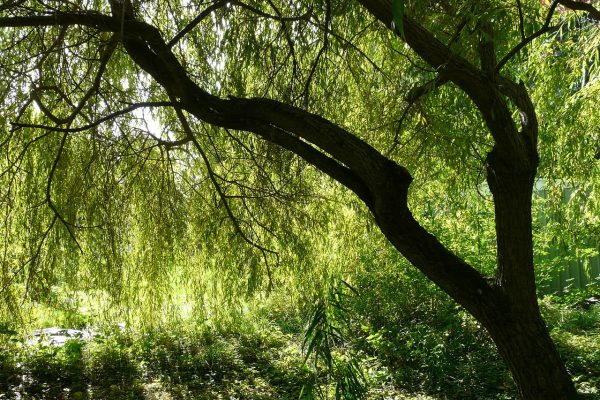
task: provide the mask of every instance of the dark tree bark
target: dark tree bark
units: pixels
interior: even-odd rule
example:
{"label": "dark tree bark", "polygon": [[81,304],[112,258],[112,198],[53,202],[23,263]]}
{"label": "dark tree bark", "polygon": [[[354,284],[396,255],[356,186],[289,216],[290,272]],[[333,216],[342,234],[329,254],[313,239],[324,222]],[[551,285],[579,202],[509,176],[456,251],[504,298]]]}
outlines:
{"label": "dark tree bark", "polygon": [[[404,39],[418,55],[439,72],[438,81],[454,83],[468,95],[480,111],[494,139],[494,148],[487,156],[487,180],[494,199],[497,242],[497,274],[487,278],[447,249],[415,220],[407,205],[407,194],[412,178],[406,169],[390,160],[358,137],[319,116],[280,102],[261,98],[244,99],[234,98],[223,99],[212,95],[194,83],[155,27],[136,20],[131,13],[124,15],[114,6],[114,17],[92,13],[56,13],[51,16],[0,18],[0,26],[82,25],[122,34],[124,47],[133,61],[152,76],[182,108],[200,120],[222,127],[252,132],[267,140],[293,152],[356,193],[372,212],[381,230],[393,245],[416,267],[474,316],[487,329],[511,372],[522,399],[576,399],[577,394],[571,379],[551,339],[539,311],[535,288],[532,233],[531,198],[538,163],[537,140],[538,127],[535,110],[525,87],[499,74],[493,44],[489,39],[491,26],[479,46],[482,69],[455,54],[428,31],[409,17],[404,17]],[[387,26],[392,26],[391,0],[360,0],[361,4],[374,16]],[[519,109],[523,118],[519,129],[512,118],[509,103]]]}
{"label": "dark tree bark", "polygon": [[[407,42],[418,54],[434,68],[441,70],[440,75],[463,89],[479,108],[496,143],[487,158],[487,180],[494,199],[497,242],[497,274],[490,282],[479,286],[465,278],[460,288],[445,288],[448,279],[427,275],[480,321],[488,331],[511,372],[523,399],[574,399],[578,397],[572,381],[551,339],[540,313],[536,295],[533,256],[531,200],[538,161],[537,143],[538,125],[534,107],[525,88],[497,74],[493,43],[485,41],[479,45],[482,71],[455,55],[432,35],[405,15],[404,31]],[[392,24],[391,2],[387,0],[360,0],[361,4],[388,27]],[[405,241],[393,226],[388,229],[381,222],[382,230],[399,251],[406,255],[411,250],[403,248]],[[519,131],[512,119],[505,98],[512,102],[522,113],[522,126]],[[429,261],[407,257],[418,267]],[[465,286],[473,287],[479,296],[465,296],[469,291]],[[490,32],[485,35],[489,40]]]}

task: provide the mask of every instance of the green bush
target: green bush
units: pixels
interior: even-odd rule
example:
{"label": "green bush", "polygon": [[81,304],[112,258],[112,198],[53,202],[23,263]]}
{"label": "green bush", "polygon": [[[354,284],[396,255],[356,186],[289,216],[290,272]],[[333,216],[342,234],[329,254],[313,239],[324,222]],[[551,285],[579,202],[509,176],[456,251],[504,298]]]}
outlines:
{"label": "green bush", "polygon": [[596,305],[586,309],[576,304],[567,305],[564,301],[556,302],[554,297],[547,297],[541,304],[543,313],[551,330],[551,334],[561,355],[565,361],[567,368],[573,377],[577,387],[583,393],[600,395],[600,306]]}
{"label": "green bush", "polygon": [[395,267],[389,270],[383,269],[365,272],[356,278],[356,288],[359,295],[350,298],[349,306],[355,322],[355,346],[368,357],[375,357],[390,375],[394,386],[408,390],[445,396],[449,398],[496,398],[500,396],[515,396],[514,386],[506,368],[499,357],[489,357],[497,351],[490,338],[481,326],[442,292],[412,270]]}

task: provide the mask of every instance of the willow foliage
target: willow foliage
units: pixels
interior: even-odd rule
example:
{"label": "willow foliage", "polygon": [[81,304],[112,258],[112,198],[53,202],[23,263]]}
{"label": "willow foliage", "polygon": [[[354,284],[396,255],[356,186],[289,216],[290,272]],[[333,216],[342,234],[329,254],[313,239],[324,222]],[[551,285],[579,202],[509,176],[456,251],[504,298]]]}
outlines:
{"label": "willow foliage", "polygon": [[[190,129],[197,133],[197,144],[181,141],[186,136],[175,109],[166,107],[170,95],[127,56],[118,35],[83,27],[43,26],[0,30],[2,111],[0,115],[2,235],[2,279],[3,313],[18,314],[25,304],[48,303],[67,308],[82,306],[90,295],[103,299],[109,317],[153,321],[193,314],[198,319],[211,318],[223,311],[223,301],[237,308],[239,296],[259,298],[272,290],[285,290],[295,302],[327,287],[328,278],[361,270],[369,246],[386,247],[366,210],[352,196],[297,157],[275,145],[241,131],[218,128],[190,118]],[[382,153],[406,166],[415,178],[409,198],[416,217],[454,251],[486,272],[492,269],[495,261],[493,209],[485,183],[485,155],[494,144],[481,116],[468,97],[454,86],[436,81],[436,71],[420,61],[401,38],[367,18],[365,11],[355,2],[315,0],[252,2],[145,1],[134,4],[138,18],[157,27],[165,38],[178,38],[171,46],[195,82],[217,96],[266,97],[301,107],[352,130]],[[559,29],[535,40],[504,67],[531,88],[541,124],[539,176],[544,178],[550,194],[542,205],[557,216],[537,238],[541,250],[559,234],[566,237],[560,214],[573,220],[571,240],[583,231],[591,236],[600,232],[598,138],[599,53],[600,37],[596,23],[563,9],[552,17]],[[502,0],[485,2],[407,2],[405,11],[416,17],[461,56],[476,63],[480,24],[495,23],[498,53],[507,53],[520,40],[514,31],[529,35],[543,25],[546,7],[536,0],[521,1],[525,20],[519,25],[514,3]],[[109,3],[93,0],[55,2],[19,1],[0,7],[2,17],[61,11],[91,10],[110,15]],[[565,208],[561,202],[565,181],[577,189]],[[433,94],[411,97],[412,88],[430,84]],[[88,128],[67,133],[40,128],[56,125]],[[201,22],[179,39],[177,33],[200,15]]]}

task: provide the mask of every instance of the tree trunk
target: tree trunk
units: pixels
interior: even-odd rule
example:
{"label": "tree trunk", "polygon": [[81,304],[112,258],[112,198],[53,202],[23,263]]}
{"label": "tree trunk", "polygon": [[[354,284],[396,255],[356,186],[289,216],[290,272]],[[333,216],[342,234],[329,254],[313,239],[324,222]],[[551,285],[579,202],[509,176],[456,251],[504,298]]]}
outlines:
{"label": "tree trunk", "polygon": [[[510,195],[510,187],[504,187],[503,194],[495,196],[497,201],[507,201],[495,209],[501,214],[502,221],[499,226],[499,236],[505,239],[499,243],[499,272],[495,278],[485,278],[458,257],[447,250],[413,218],[406,205],[406,191],[397,184],[398,180],[386,178],[387,186],[381,187],[371,209],[381,230],[395,247],[412,263],[469,312],[486,328],[509,369],[517,386],[521,398],[525,400],[570,400],[578,398],[576,390],[551,338],[539,311],[533,275],[530,211],[526,213],[528,201],[526,196]],[[523,237],[513,235],[517,230],[526,231],[521,233]],[[522,210],[521,216],[515,215],[513,210]],[[513,175],[512,183],[519,185],[518,181]],[[508,237],[512,229],[512,240]]]}
{"label": "tree trunk", "polygon": [[[480,111],[494,139],[494,148],[486,160],[489,186],[494,198],[497,237],[498,271],[494,278],[486,278],[440,243],[437,238],[417,223],[407,206],[408,189],[412,178],[407,170],[386,157],[360,138],[320,116],[284,103],[264,98],[219,98],[197,85],[163,38],[159,29],[142,21],[135,20],[130,0],[124,2],[112,1],[113,18],[94,12],[60,12],[26,17],[0,18],[0,26],[22,27],[84,25],[95,29],[116,32],[134,62],[154,78],[177,104],[177,109],[183,108],[202,121],[221,127],[253,132],[266,140],[288,149],[355,192],[372,211],[381,230],[395,247],[415,266],[460,304],[486,327],[513,376],[523,399],[576,399],[577,394],[539,313],[535,289],[531,227],[531,194],[537,166],[537,121],[533,104],[524,86],[499,74],[491,37],[484,35],[480,47],[482,70],[446,45],[408,15],[403,16],[403,40],[438,73],[439,81],[454,83],[466,93]],[[393,25],[392,0],[358,0],[366,9],[388,27]],[[522,117],[519,127],[512,118],[516,107]],[[194,139],[194,133],[188,128],[187,142]]]}
{"label": "tree trunk", "polygon": [[[433,257],[433,264],[444,264],[446,268],[441,269],[466,284],[461,289],[439,269],[430,272],[427,268],[418,268],[460,304],[486,328],[512,375],[521,398],[525,400],[572,400],[578,398],[577,392],[552,340],[541,316],[535,296],[526,300],[520,295],[518,301],[507,295],[502,287],[495,283],[491,283],[468,270],[456,265],[459,261],[449,254],[447,259]],[[382,229],[393,244],[414,263],[420,258],[406,249],[406,245],[418,250],[418,245],[412,242],[399,242],[397,236],[386,230],[389,226],[385,224]],[[413,233],[415,239],[420,240],[419,235]],[[423,238],[421,245],[426,242]]]}
{"label": "tree trunk", "polygon": [[492,310],[487,310],[485,321],[482,321],[495,343],[500,354],[506,363],[517,386],[521,398],[528,400],[555,400],[577,399],[578,396],[570,376],[561,360],[538,309],[534,310],[530,308],[528,312],[510,311],[506,312],[502,307],[492,306]]}
{"label": "tree trunk", "polygon": [[500,287],[494,284],[483,286],[473,274],[464,274],[459,277],[472,286],[473,292],[465,290],[457,293],[454,287],[438,283],[443,290],[448,293],[485,327],[510,371],[517,387],[520,397],[525,400],[571,400],[579,398],[573,382],[560,357],[538,308],[537,298],[522,304],[509,299]]}

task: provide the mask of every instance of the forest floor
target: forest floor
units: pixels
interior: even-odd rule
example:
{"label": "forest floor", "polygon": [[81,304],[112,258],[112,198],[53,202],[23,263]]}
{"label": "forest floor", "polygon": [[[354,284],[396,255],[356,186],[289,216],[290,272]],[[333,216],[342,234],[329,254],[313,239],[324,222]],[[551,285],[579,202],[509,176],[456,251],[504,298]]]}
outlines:
{"label": "forest floor", "polygon": [[[252,328],[220,330],[205,328],[191,330],[174,327],[160,331],[136,331],[121,327],[97,328],[95,332],[75,338],[53,343],[46,337],[19,334],[4,325],[0,327],[0,399],[104,399],[108,400],[143,399],[167,400],[188,399],[334,399],[336,390],[343,378],[343,362],[330,372],[319,362],[316,369],[313,357],[306,360],[302,350],[303,323],[282,323],[275,318],[255,321]],[[364,390],[358,399],[511,399],[516,395],[509,375],[497,357],[490,357],[490,347],[485,335],[465,323],[463,312],[457,311],[442,321],[442,314],[423,320],[413,316],[412,324],[392,333],[363,326],[350,343],[336,343],[332,358],[343,361],[351,353],[360,365]],[[542,302],[542,307],[554,338],[580,391],[600,400],[600,305],[587,308]]]}

